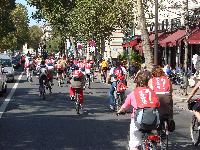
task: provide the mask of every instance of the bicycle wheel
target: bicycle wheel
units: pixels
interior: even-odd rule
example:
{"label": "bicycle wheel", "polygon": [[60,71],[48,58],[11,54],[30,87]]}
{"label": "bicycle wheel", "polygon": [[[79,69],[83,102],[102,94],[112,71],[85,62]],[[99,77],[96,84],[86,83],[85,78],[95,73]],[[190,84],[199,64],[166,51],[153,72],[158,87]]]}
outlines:
{"label": "bicycle wheel", "polygon": [[45,87],[43,85],[40,90],[40,94],[43,100],[45,100]]}
{"label": "bicycle wheel", "polygon": [[117,94],[116,105],[116,111],[118,112],[119,111],[121,107],[122,97],[121,93],[119,94]]}
{"label": "bicycle wheel", "polygon": [[77,114],[80,114],[80,104],[77,91],[75,91],[75,107]]}
{"label": "bicycle wheel", "polygon": [[159,132],[160,140],[160,144],[161,150],[168,150],[168,144],[169,136],[168,123],[166,119],[165,121],[161,121],[160,126],[158,132]]}
{"label": "bicycle wheel", "polygon": [[91,80],[89,75],[88,82],[88,87],[90,90],[90,86]]}
{"label": "bicycle wheel", "polygon": [[157,150],[157,146],[155,145],[158,143],[147,140],[144,140],[146,141],[143,141],[140,147],[140,150]]}
{"label": "bicycle wheel", "polygon": [[197,146],[200,142],[200,130],[198,128],[198,121],[195,115],[194,117],[193,115],[192,120],[190,127],[191,138],[194,145]]}

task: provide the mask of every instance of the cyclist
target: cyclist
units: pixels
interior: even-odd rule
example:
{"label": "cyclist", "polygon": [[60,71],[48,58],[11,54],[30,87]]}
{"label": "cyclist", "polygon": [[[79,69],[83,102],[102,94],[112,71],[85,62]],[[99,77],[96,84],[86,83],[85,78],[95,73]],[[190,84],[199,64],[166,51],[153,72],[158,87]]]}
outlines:
{"label": "cyclist", "polygon": [[171,121],[173,118],[173,106],[172,91],[173,93],[172,85],[170,80],[166,75],[162,68],[161,67],[157,67],[153,69],[152,74],[152,78],[150,79],[148,84],[151,89],[156,93],[159,98],[160,103],[160,107],[158,109],[161,119],[163,118],[165,119],[169,119]]}
{"label": "cyclist", "polygon": [[[191,109],[192,109],[194,114],[198,120],[198,127],[199,125],[198,129],[200,130],[200,101],[198,101],[194,103]],[[194,100],[191,100],[191,99],[196,92],[197,92],[200,87],[200,82],[199,80],[195,86],[187,99],[187,102],[190,103]]]}
{"label": "cyclist", "polygon": [[55,66],[57,73],[57,77],[58,81],[63,79],[64,68],[62,64],[61,63],[60,58],[59,58],[56,65]]}
{"label": "cyclist", "polygon": [[50,92],[51,94],[51,87],[48,81],[48,76],[47,78],[48,73],[48,69],[47,65],[46,65],[44,60],[42,61],[41,62],[41,63],[39,67],[38,66],[37,70],[39,74],[39,82],[40,86],[39,89],[40,91],[40,87],[43,86],[43,81],[45,81],[45,85],[46,85]]}
{"label": "cyclist", "polygon": [[[135,120],[135,112],[138,107],[144,103],[144,100],[149,103],[146,104],[152,105],[152,104],[156,106],[157,107],[159,107],[159,101],[157,96],[154,91],[149,88],[148,87],[148,81],[149,79],[147,75],[142,73],[138,75],[138,79],[136,83],[136,89],[128,95],[124,103],[118,112],[119,113],[124,112],[132,106],[133,108],[133,110],[131,116],[130,133],[129,146],[130,150],[138,150],[138,148],[142,143],[142,133],[136,125]],[[149,107],[151,107],[150,105]]]}
{"label": "cyclist", "polygon": [[114,110],[115,99],[114,94],[115,88],[117,85],[117,81],[120,80],[125,80],[126,78],[127,72],[125,68],[123,67],[121,67],[121,65],[119,61],[113,61],[113,66],[110,71],[107,83],[110,84],[111,82],[111,85],[109,93],[109,96],[110,100],[109,98],[110,108],[112,110]]}
{"label": "cyclist", "polygon": [[50,84],[53,85],[53,77],[54,65],[54,61],[49,57],[48,57],[45,62],[45,64],[46,64],[48,68],[48,72],[47,77],[48,77],[48,81],[52,83]]}
{"label": "cyclist", "polygon": [[32,79],[31,80],[32,76],[31,78],[30,67],[31,65],[30,58],[27,57],[25,61],[24,68],[24,70],[26,71],[27,79],[28,82],[29,77],[31,81]]}
{"label": "cyclist", "polygon": [[102,82],[106,82],[107,75],[108,65],[107,61],[103,58],[101,64],[100,62],[100,67],[101,75],[104,81]]}
{"label": "cyclist", "polygon": [[91,65],[90,60],[87,60],[85,66],[85,70],[86,78],[90,80],[90,76],[92,67],[92,63]]}
{"label": "cyclist", "polygon": [[72,74],[71,79],[70,83],[71,81],[71,85],[69,90],[71,101],[73,101],[75,97],[75,89],[79,89],[78,93],[79,101],[82,107],[83,101],[83,87],[85,83],[85,79],[84,74],[80,71],[78,67],[76,66],[73,71]]}
{"label": "cyclist", "polygon": [[79,63],[78,61],[77,65],[82,72],[85,72],[85,65],[81,59],[79,59]]}

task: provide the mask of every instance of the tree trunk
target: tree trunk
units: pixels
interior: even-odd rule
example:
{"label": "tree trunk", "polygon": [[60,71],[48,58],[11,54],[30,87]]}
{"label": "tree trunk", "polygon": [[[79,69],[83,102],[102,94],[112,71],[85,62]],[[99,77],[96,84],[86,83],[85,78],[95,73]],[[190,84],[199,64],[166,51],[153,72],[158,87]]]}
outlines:
{"label": "tree trunk", "polygon": [[153,66],[153,54],[150,47],[149,36],[147,29],[146,22],[145,14],[144,13],[144,9],[143,5],[142,0],[137,0],[138,17],[139,21],[137,22],[141,23],[139,25],[140,31],[141,29],[142,43],[144,56],[145,60],[145,64],[146,64],[148,70],[152,70]]}

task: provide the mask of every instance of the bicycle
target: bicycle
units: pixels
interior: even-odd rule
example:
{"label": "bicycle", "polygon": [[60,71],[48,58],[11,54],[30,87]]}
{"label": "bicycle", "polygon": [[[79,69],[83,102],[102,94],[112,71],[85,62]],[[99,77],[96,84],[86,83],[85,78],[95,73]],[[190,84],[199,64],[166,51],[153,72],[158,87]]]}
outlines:
{"label": "bicycle", "polygon": [[[198,120],[194,114],[192,117],[192,120],[190,124],[190,133],[192,141],[194,145],[194,146],[198,146],[198,145],[200,142],[200,131],[199,127],[200,125],[198,121]],[[196,100],[189,102],[188,103],[188,108],[189,110],[193,110],[193,107],[195,104],[200,102],[200,99],[196,99]]]}
{"label": "bicycle", "polygon": [[28,68],[26,68],[27,80],[28,82],[32,82],[32,71]]}
{"label": "bicycle", "polygon": [[91,84],[90,74],[86,74],[86,82],[85,86],[87,86],[90,90],[90,82]]}
{"label": "bicycle", "polygon": [[160,137],[160,142],[161,150],[168,150],[169,136],[169,131],[170,133],[169,128],[169,116],[167,115],[163,116],[162,117],[160,120],[160,124],[158,130],[158,132],[161,138]]}
{"label": "bicycle", "polygon": [[[161,138],[157,131],[155,130],[150,131],[148,130],[140,130],[142,133],[142,142],[140,143],[143,143],[139,146],[137,147],[141,150],[157,150],[159,146],[161,139]],[[121,112],[123,113],[119,113],[115,114],[118,116],[121,115],[124,115],[128,112]]]}
{"label": "bicycle", "polygon": [[81,105],[80,102],[78,94],[79,96],[79,88],[75,88],[75,98],[74,96],[75,100],[75,107],[77,114],[80,114]]}
{"label": "bicycle", "polygon": [[40,85],[39,89],[40,95],[44,101],[45,99],[45,93],[46,95],[45,86],[45,81],[44,80],[41,82],[44,82]]}
{"label": "bicycle", "polygon": [[[117,81],[116,84],[114,93],[115,101],[115,109],[117,112],[120,108],[125,98],[125,91],[127,87],[124,85],[123,81]],[[123,86],[120,86],[121,83]]]}
{"label": "bicycle", "polygon": [[104,83],[106,83],[107,71],[104,69],[103,68],[101,75],[101,81]]}

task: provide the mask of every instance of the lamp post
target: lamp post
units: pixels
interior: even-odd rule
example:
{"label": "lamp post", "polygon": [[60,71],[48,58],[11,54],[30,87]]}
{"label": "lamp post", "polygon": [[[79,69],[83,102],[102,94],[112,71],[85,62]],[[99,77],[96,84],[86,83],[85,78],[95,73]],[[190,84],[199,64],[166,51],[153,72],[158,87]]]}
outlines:
{"label": "lamp post", "polygon": [[155,33],[154,48],[154,65],[158,65],[158,0],[155,0]]}

